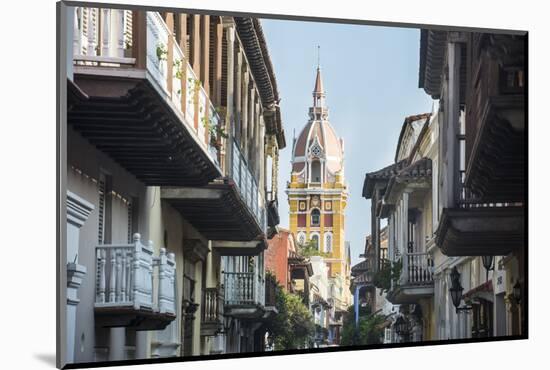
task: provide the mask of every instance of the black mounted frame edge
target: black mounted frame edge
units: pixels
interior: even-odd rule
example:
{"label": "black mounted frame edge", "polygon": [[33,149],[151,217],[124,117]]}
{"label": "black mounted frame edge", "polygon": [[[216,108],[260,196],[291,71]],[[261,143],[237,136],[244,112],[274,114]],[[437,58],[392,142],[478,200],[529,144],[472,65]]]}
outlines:
{"label": "black mounted frame edge", "polygon": [[[56,155],[56,198],[57,202],[56,213],[57,246],[56,251],[56,297],[57,301],[56,314],[56,367],[62,369],[71,369],[185,362],[292,355],[303,354],[342,352],[375,349],[418,347],[440,345],[496,342],[529,339],[529,284],[529,271],[528,267],[529,253],[528,243],[529,225],[529,146],[529,122],[528,118],[529,104],[529,30],[483,28],[479,27],[465,27],[399,22],[392,22],[294,15],[239,12],[187,8],[152,6],[61,0],[56,3],[56,54],[57,58],[56,71],[57,108],[56,113],[57,130]],[[525,144],[525,156],[526,160],[525,171],[525,235],[524,282],[525,310],[523,335],[483,338],[454,339],[419,342],[348,346],[265,352],[256,352],[178,357],[78,363],[65,364],[62,360],[65,352],[63,346],[65,324],[64,319],[64,292],[62,288],[67,284],[63,268],[66,257],[61,246],[65,244],[64,234],[66,230],[64,226],[65,214],[66,171],[66,117],[63,113],[66,108],[65,101],[61,98],[66,95],[66,84],[62,83],[62,76],[66,76],[66,69],[62,39],[65,35],[63,25],[61,21],[63,8],[67,6],[84,6],[92,5],[117,9],[136,9],[152,11],[181,11],[198,14],[252,17],[266,19],[377,26],[426,29],[440,29],[456,31],[497,33],[525,36],[525,108]]]}

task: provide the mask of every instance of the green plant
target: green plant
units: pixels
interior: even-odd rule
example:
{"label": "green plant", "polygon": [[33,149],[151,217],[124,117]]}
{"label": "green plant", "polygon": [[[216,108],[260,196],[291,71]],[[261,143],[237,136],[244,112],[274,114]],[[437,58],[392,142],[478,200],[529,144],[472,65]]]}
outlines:
{"label": "green plant", "polygon": [[277,282],[276,291],[276,307],[278,311],[277,315],[272,316],[265,321],[266,328],[274,342],[275,350],[296,349],[301,347],[315,335],[315,328],[311,313],[298,296],[285,292]]}
{"label": "green plant", "polygon": [[329,254],[324,252],[320,251],[318,246],[316,242],[313,240],[311,240],[304,244],[298,244],[298,254],[305,257],[317,256],[326,257],[324,258],[329,257]]}
{"label": "green plant", "polygon": [[174,70],[176,71],[174,77],[181,80],[184,78],[185,74],[185,68],[184,70],[185,64],[183,59],[177,59],[175,60],[174,61]]}
{"label": "green plant", "polygon": [[398,285],[401,274],[402,268],[402,260],[395,261],[392,266],[390,261],[386,259],[382,261],[382,265],[380,269],[374,274],[373,278],[373,282],[374,286],[381,289],[385,292],[390,291],[392,283],[393,280],[394,285]]}
{"label": "green plant", "polygon": [[227,108],[223,106],[216,106],[215,109],[216,112],[219,116],[222,121],[224,121],[226,117],[227,112]]}
{"label": "green plant", "polygon": [[157,43],[156,54],[159,61],[167,60],[166,55],[167,57],[167,50],[165,45],[161,43],[159,43],[158,45]]}
{"label": "green plant", "polygon": [[383,325],[385,317],[376,313],[372,313],[372,310],[370,306],[360,307],[358,324],[356,324],[354,306],[350,306],[344,317],[344,322],[341,341],[342,345],[359,345],[376,344],[380,343],[384,333]]}
{"label": "green plant", "polygon": [[192,99],[187,103],[191,104],[189,103],[197,104],[198,102],[198,93],[200,89],[201,85],[201,81],[192,77],[188,77],[188,83],[192,85],[191,87],[192,91]]}

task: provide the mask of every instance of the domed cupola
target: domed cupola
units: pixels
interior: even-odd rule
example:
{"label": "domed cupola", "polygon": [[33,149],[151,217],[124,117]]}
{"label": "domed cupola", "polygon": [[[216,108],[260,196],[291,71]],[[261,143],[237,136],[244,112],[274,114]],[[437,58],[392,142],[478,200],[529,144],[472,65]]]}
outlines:
{"label": "domed cupola", "polygon": [[309,109],[309,120],[293,143],[292,173],[298,176],[299,182],[311,182],[315,183],[334,182],[337,174],[343,175],[343,140],[338,137],[334,129],[328,120],[328,110],[325,99],[326,95],[324,90],[322,76],[320,67],[318,67],[313,94],[313,104]]}

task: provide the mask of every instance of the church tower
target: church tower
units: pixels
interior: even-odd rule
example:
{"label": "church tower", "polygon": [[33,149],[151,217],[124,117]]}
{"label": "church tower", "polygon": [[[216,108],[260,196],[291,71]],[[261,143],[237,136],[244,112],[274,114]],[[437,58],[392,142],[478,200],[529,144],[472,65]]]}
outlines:
{"label": "church tower", "polygon": [[[326,260],[329,270],[329,278],[337,278],[341,281],[343,290],[349,292],[349,263],[346,251],[345,234],[345,211],[348,197],[344,174],[344,144],[343,139],[339,138],[329,121],[328,109],[326,103],[321,70],[318,66],[313,95],[313,102],[309,110],[309,120],[293,143],[292,166],[291,178],[287,188],[290,213],[289,217],[290,229],[294,234],[298,243],[303,244],[313,241],[319,250],[327,255]],[[347,303],[348,299],[343,297],[342,301]]]}

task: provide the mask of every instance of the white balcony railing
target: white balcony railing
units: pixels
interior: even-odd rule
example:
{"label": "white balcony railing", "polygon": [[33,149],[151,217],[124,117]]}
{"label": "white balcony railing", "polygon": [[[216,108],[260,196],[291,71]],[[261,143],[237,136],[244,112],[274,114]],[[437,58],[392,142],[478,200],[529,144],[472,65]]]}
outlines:
{"label": "white balcony railing", "polygon": [[[147,77],[165,98],[173,104],[173,109],[180,114],[189,131],[194,133],[198,141],[214,162],[219,166],[218,150],[219,151],[218,125],[223,123],[203,87],[159,12],[146,12],[146,30],[145,65]],[[73,35],[73,61],[75,66],[88,67],[105,67],[106,73],[111,73],[118,68],[126,70],[135,67],[137,55],[132,51],[135,47],[133,35],[133,12],[128,10],[76,7]],[[168,61],[168,55],[173,57]]]}
{"label": "white balcony railing", "polygon": [[249,168],[245,159],[235,141],[233,143],[232,161],[231,176],[236,185],[241,196],[254,216],[256,220],[264,232],[267,228],[267,224],[266,209],[264,197],[258,186],[257,182]]}
{"label": "white balcony railing", "polygon": [[400,281],[400,285],[424,285],[433,283],[433,279],[434,265],[433,260],[430,254],[422,252],[423,253],[405,253],[402,257],[403,264]]}
{"label": "white balcony railing", "polygon": [[135,234],[132,244],[107,244],[96,246],[96,292],[95,307],[109,308],[132,307],[136,310],[144,309],[163,314],[170,314],[175,315],[176,311],[175,296],[175,258],[173,253],[168,253],[161,247],[159,257],[154,257],[152,245],[145,245],[141,243],[139,234]]}
{"label": "white balcony railing", "polygon": [[224,272],[224,279],[225,301],[226,305],[265,305],[265,280],[259,275],[253,272]]}

